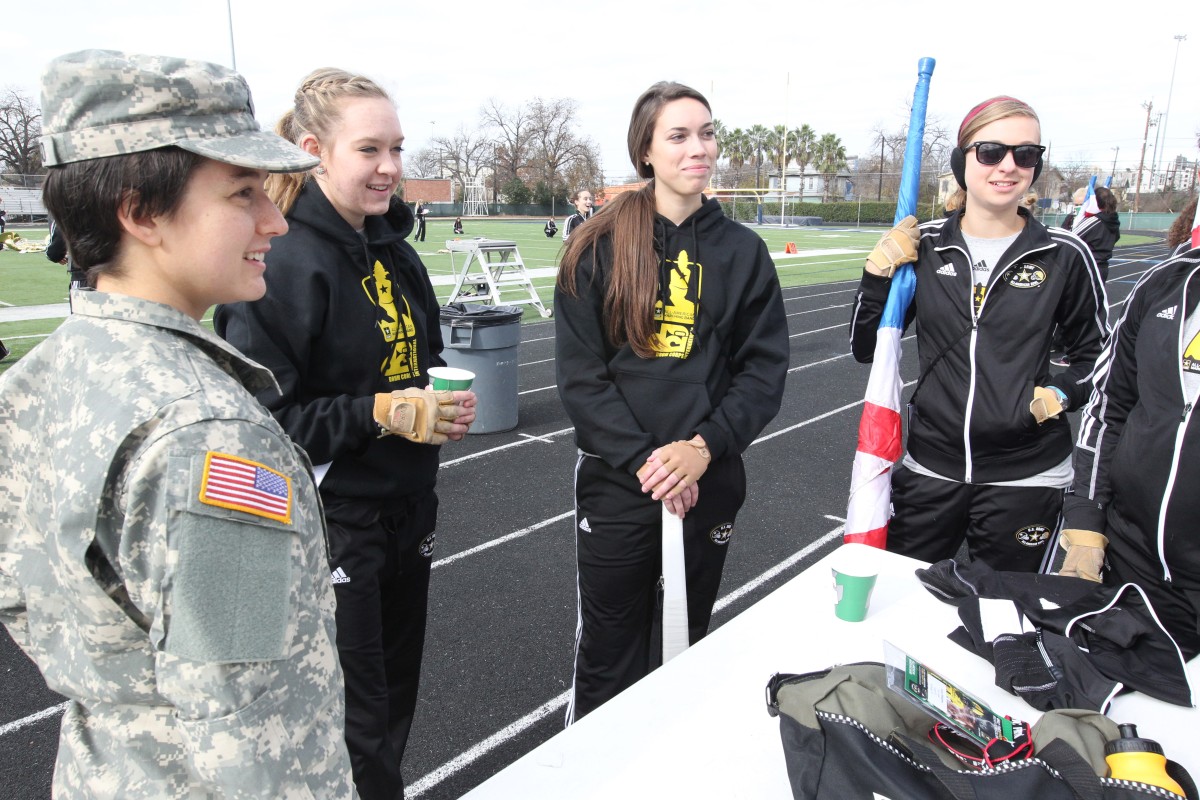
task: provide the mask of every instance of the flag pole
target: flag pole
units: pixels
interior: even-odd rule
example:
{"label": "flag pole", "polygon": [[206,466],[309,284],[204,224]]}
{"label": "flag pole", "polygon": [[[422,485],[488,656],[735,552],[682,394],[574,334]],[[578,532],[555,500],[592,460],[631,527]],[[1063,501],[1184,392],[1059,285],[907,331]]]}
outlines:
{"label": "flag pole", "polygon": [[[916,279],[914,267],[907,263],[895,270],[881,320],[859,428],[858,442],[853,466],[849,501],[843,541],[862,543],[881,548],[885,547],[891,495],[891,468],[902,453],[900,402],[902,383],[899,372],[904,316],[915,293]],[[894,224],[917,212],[924,133],[930,81],[936,62],[927,56],[918,62],[918,80],[914,93]]]}

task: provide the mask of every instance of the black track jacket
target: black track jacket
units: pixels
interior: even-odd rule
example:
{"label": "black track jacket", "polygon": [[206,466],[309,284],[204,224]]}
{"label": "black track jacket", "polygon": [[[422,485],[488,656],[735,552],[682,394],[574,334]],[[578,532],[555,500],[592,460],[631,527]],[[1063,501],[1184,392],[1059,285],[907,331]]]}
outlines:
{"label": "black track jacket", "polygon": [[1194,592],[1200,588],[1200,422],[1184,392],[1182,362],[1184,349],[1183,328],[1186,316],[1196,312],[1200,297],[1200,249],[1193,249],[1152,269],[1141,278],[1125,303],[1125,310],[1096,366],[1096,389],[1082,415],[1076,450],[1074,490],[1064,501],[1065,527],[1103,532],[1110,537],[1110,557],[1134,559],[1152,571],[1156,563],[1164,578]]}
{"label": "black track jacket", "polygon": [[[1095,262],[1086,244],[1062,229],[1048,229],[1021,208],[1026,225],[993,272],[978,314],[974,312],[971,261],[960,228],[961,212],[920,225],[916,295],[906,318],[906,327],[915,317],[922,383],[910,407],[907,447],[914,460],[940,475],[970,484],[1025,479],[1060,463],[1072,453],[1070,423],[1063,414],[1039,426],[1029,410],[1034,387],[1050,385],[1048,358],[1054,326],[1062,326],[1070,368],[1053,382],[1068,396],[1067,408],[1079,408],[1090,394],[1092,367],[1108,334],[1106,298]],[[859,363],[873,360],[877,330],[891,281],[865,272],[854,305],[850,334],[852,352]]]}

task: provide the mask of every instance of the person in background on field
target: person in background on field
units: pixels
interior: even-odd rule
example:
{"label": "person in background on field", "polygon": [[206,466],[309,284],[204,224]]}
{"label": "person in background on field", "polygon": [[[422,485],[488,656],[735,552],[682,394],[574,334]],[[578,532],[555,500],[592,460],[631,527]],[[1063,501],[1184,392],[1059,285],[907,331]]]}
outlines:
{"label": "person in background on field", "polygon": [[[1084,209],[1084,219],[1072,228],[1072,232],[1086,244],[1092,253],[1104,283],[1108,280],[1109,264],[1115,244],[1120,238],[1120,223],[1115,195],[1106,187],[1095,187],[1092,201],[1088,201],[1088,206],[1094,210]],[[1062,338],[1064,332],[1060,329],[1056,331],[1052,347],[1050,364],[1064,368],[1069,366],[1069,358],[1065,355],[1066,345]]]}
{"label": "person in background on field", "polygon": [[66,702],[54,775],[55,798],[347,798],[355,795],[344,737],[342,677],[334,645],[334,597],[329,585],[324,525],[310,461],[250,393],[275,384],[271,374],[208,331],[200,321],[214,303],[256,299],[264,294],[263,255],[288,226],[263,189],[267,173],[308,169],[317,161],[276,135],[260,131],[243,77],[217,64],[91,49],[51,61],[42,79],[42,150],[48,170],[42,196],[94,290],[74,290],[74,313],[0,379],[0,620]]}
{"label": "person in background on field", "polygon": [[[1027,104],[1009,97],[995,97],[977,105],[963,119],[951,163],[962,195],[961,207],[947,217],[919,225],[911,216],[886,235],[868,258],[852,314],[851,347],[857,361],[872,361],[877,331],[895,267],[915,261],[917,292],[904,322],[916,322],[920,374],[909,402],[906,456],[892,476],[892,511],[886,549],[930,562],[954,557],[965,539],[969,554],[998,570],[1037,571],[1049,568],[1065,488],[1071,486],[1071,430],[1063,411],[1081,406],[1089,395],[1091,368],[1108,333],[1104,290],[1091,253],[1076,237],[1042,225],[1020,203],[1043,167],[1039,117]],[[1056,325],[1064,327],[1072,367],[1052,380],[1047,368],[1051,337]]]}
{"label": "person in background on field", "polygon": [[3,235],[6,231],[7,221],[6,212],[4,208],[0,206],[0,235]]}
{"label": "person in background on field", "polygon": [[577,211],[566,219],[563,231],[563,242],[567,241],[574,230],[592,215],[594,201],[591,192],[585,189],[581,189],[572,194],[569,199]]}
{"label": "person in background on field", "polygon": [[1196,521],[1200,519],[1200,458],[1200,414],[1195,413],[1200,394],[1200,249],[1189,249],[1144,273],[1128,297],[1108,344],[1096,364],[1096,387],[1081,416],[1074,462],[1074,487],[1064,503],[1065,521],[1060,543],[1067,551],[1061,573],[1117,586],[1132,582],[1144,589],[1159,619],[1178,644],[1186,661],[1200,652],[1200,550],[1196,546]]}
{"label": "person in background on field", "polygon": [[457,235],[462,235],[464,231],[462,222],[461,217],[456,217],[453,227],[453,233]]}
{"label": "person in background on field", "polygon": [[1071,202],[1067,209],[1066,215],[1061,223],[1061,227],[1065,230],[1072,230],[1078,208],[1084,204],[1087,193],[1087,187],[1080,187],[1073,193]]}
{"label": "person in background on field", "polygon": [[575,479],[579,618],[573,686],[566,721],[571,724],[647,674],[658,662],[651,636],[661,575],[662,506],[682,520],[690,642],[696,643],[707,631],[737,513],[747,495],[742,453],[779,410],[789,361],[788,331],[776,268],[760,236],[725,217],[718,202],[703,196],[719,153],[708,100],[688,86],[664,82],[651,86],[635,103],[627,136],[629,155],[640,177],[651,179],[640,191],[624,193],[572,235],[566,247],[555,288],[557,384],[580,450]]}
{"label": "person in background on field", "polygon": [[553,238],[556,234],[558,229],[555,221],[553,218],[549,218],[544,227],[544,232],[547,238]]}
{"label": "person in background on field", "polygon": [[414,237],[414,241],[425,241],[426,237],[426,225],[428,212],[428,208],[424,205],[423,200],[418,200],[415,209],[415,214],[417,229]]}
{"label": "person in background on field", "polygon": [[214,320],[216,331],[274,373],[281,388],[260,393],[259,398],[316,463],[328,530],[331,578],[337,599],[337,642],[346,682],[346,735],[358,791],[365,800],[393,800],[404,795],[400,766],[417,704],[438,504],[436,489],[440,444],[462,439],[474,417],[475,395],[469,391],[435,392],[428,390],[430,367],[443,366],[439,304],[424,265],[406,237],[414,230],[414,212],[394,195],[402,176],[403,133],[393,101],[375,81],[342,70],[322,67],[304,78],[276,131],[321,161],[309,174],[273,178],[266,189],[291,226],[266,255],[267,294],[259,301],[218,307]]}
{"label": "person in background on field", "polygon": [[1107,282],[1109,270],[1109,264],[1115,244],[1120,238],[1120,222],[1118,214],[1116,197],[1110,189],[1098,185],[1094,190],[1094,197],[1097,211],[1085,210],[1083,220],[1072,228],[1072,232],[1084,241],[1092,252],[1103,280]]}

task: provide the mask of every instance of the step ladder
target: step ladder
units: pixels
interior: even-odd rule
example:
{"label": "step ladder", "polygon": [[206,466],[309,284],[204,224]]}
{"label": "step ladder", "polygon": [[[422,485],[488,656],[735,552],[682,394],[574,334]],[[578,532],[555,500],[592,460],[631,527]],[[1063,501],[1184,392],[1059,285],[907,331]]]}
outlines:
{"label": "step ladder", "polygon": [[[550,317],[553,311],[544,306],[521,257],[515,241],[478,238],[446,241],[446,249],[450,251],[452,271],[455,275],[455,284],[447,303],[467,301],[505,305],[533,305],[542,317]],[[456,254],[463,254],[465,258],[460,267],[455,262]]]}

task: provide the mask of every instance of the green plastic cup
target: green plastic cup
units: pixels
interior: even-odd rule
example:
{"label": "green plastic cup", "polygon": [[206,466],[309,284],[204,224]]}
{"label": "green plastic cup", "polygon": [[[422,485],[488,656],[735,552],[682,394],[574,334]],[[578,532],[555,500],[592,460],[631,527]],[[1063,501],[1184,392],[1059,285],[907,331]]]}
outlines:
{"label": "green plastic cup", "polygon": [[441,391],[447,390],[456,391],[469,390],[476,375],[472,371],[451,367],[431,367],[428,372],[434,390]]}
{"label": "green plastic cup", "polygon": [[840,619],[851,622],[858,622],[866,619],[872,592],[877,580],[876,549],[862,544],[843,545],[838,552],[831,570],[833,579],[835,615]]}

